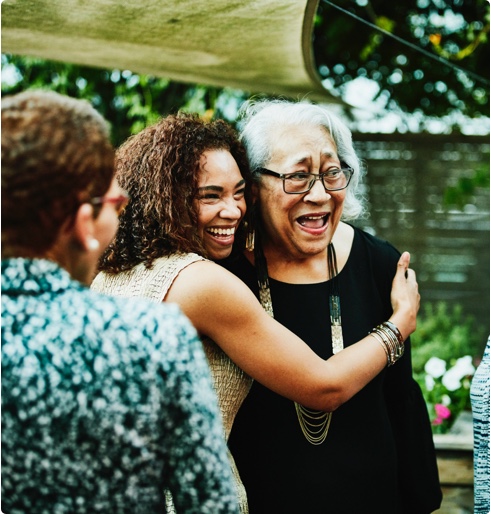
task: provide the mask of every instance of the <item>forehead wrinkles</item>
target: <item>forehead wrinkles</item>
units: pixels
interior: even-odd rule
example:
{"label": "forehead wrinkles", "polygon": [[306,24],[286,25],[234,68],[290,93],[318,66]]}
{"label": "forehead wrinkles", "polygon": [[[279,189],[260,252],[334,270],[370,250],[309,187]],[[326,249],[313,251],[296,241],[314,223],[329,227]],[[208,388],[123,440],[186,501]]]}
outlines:
{"label": "forehead wrinkles", "polygon": [[283,127],[275,133],[271,150],[271,157],[270,162],[281,162],[283,166],[293,166],[306,163],[319,158],[322,160],[337,160],[337,149],[334,140],[328,131],[324,127],[316,126],[295,126]]}
{"label": "forehead wrinkles", "polygon": [[302,154],[298,154],[286,160],[286,165],[292,165],[309,163],[314,156],[314,160],[318,155],[325,160],[337,159],[337,155],[336,152],[330,149],[321,150],[318,154],[317,151],[313,156],[311,152],[305,152]]}

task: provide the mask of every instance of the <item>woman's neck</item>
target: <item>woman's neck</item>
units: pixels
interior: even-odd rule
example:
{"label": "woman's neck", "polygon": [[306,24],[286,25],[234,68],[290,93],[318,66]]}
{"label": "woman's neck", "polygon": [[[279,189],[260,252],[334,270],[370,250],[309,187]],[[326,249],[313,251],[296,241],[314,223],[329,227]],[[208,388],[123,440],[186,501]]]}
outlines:
{"label": "woman's neck", "polygon": [[[280,281],[294,284],[317,283],[325,281],[329,279],[327,263],[327,247],[320,252],[314,254],[303,256],[289,256],[273,245],[269,245],[266,241],[263,248],[267,263],[269,277]],[[342,270],[348,259],[351,249],[354,235],[354,231],[352,227],[344,223],[340,223],[336,230],[332,242],[336,250],[338,273]],[[246,252],[246,257],[254,264],[252,252]]]}

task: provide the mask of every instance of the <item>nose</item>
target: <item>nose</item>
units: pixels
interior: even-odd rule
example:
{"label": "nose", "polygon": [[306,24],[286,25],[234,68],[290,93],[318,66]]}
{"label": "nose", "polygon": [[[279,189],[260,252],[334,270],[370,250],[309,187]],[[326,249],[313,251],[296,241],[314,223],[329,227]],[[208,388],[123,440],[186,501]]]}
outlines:
{"label": "nose", "polygon": [[223,207],[220,212],[220,217],[222,218],[236,220],[240,219],[243,216],[241,206],[243,202],[242,200],[239,201],[234,199],[230,199],[225,201]]}
{"label": "nose", "polygon": [[308,201],[312,202],[316,202],[316,203],[325,201],[327,196],[328,199],[332,196],[326,190],[322,179],[322,175],[315,176],[314,182],[310,190],[306,193],[304,198]]}

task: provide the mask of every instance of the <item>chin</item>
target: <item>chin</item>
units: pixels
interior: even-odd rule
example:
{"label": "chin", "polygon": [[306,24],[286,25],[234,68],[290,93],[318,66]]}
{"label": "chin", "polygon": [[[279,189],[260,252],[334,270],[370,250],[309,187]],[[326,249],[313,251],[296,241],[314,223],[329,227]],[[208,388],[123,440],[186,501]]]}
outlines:
{"label": "chin", "polygon": [[323,239],[321,243],[321,241],[319,241],[315,243],[305,245],[300,248],[302,252],[306,255],[316,255],[326,250],[327,247],[330,241],[329,239]]}

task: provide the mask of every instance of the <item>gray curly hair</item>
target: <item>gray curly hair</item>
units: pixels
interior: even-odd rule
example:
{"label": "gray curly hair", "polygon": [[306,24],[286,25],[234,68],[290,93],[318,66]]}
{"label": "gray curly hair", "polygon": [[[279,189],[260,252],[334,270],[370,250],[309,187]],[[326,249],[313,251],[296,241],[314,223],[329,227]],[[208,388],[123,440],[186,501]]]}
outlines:
{"label": "gray curly hair", "polygon": [[364,170],[353,146],[351,132],[345,124],[325,107],[304,101],[296,102],[276,99],[274,100],[250,100],[241,107],[239,114],[240,137],[245,146],[254,180],[259,181],[261,176],[254,170],[265,166],[272,156],[272,140],[269,136],[277,126],[308,125],[324,127],[332,137],[336,146],[339,159],[353,169],[353,175],[349,184],[344,205],[342,219],[347,220],[359,218],[365,211],[365,203],[361,187]]}

